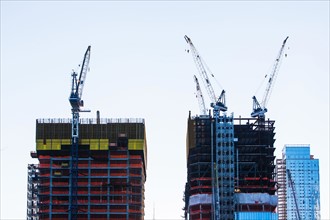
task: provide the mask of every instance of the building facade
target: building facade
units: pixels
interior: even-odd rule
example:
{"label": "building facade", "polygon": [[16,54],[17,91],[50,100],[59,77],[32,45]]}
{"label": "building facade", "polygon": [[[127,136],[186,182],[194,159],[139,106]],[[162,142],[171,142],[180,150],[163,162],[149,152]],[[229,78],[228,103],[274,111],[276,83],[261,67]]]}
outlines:
{"label": "building facade", "polygon": [[[185,217],[191,219],[234,219],[234,177],[235,173],[234,166],[234,151],[233,116],[224,115],[214,118],[210,116],[205,115],[193,118],[189,117],[188,122],[187,155],[187,181],[185,193]],[[215,206],[214,204],[220,204]]]}
{"label": "building facade", "polygon": [[278,215],[278,219],[281,220],[287,219],[287,213],[286,206],[287,208],[286,201],[286,192],[287,194],[286,187],[286,166],[284,160],[280,159],[276,159],[276,181],[278,185],[277,193],[278,199],[278,204],[277,209]]}
{"label": "building facade", "polygon": [[273,120],[261,118],[239,118],[234,119],[235,154],[235,166],[236,170],[235,187],[235,219],[244,220],[264,219],[273,220],[277,220],[278,216],[276,212],[277,203],[275,173],[275,158],[274,154],[275,148],[275,121]]}
{"label": "building facade", "polygon": [[279,185],[278,195],[279,199],[278,214],[279,212],[279,220],[286,219],[313,219],[320,220],[320,188],[319,165],[319,160],[314,158],[314,156],[310,154],[310,145],[285,145],[282,152],[282,159],[277,159],[277,181]]}
{"label": "building facade", "polygon": [[[145,125],[143,119],[81,119],[80,125],[78,158],[77,201],[78,210],[77,219],[118,219],[122,220],[135,219],[144,219],[144,186],[146,179],[147,157],[147,147],[145,135]],[[62,119],[41,119],[36,121],[36,151],[31,152],[32,157],[38,159],[38,163],[28,165],[28,186],[27,219],[69,219],[70,183],[70,165],[71,159],[70,155],[71,141],[71,121]]]}

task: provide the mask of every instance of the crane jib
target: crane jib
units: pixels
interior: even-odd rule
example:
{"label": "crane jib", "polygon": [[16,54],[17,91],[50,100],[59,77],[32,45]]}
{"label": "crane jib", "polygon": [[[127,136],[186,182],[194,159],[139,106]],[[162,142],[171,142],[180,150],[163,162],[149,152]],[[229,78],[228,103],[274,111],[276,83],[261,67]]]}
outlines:
{"label": "crane jib", "polygon": [[202,78],[202,81],[211,101],[211,107],[217,107],[222,106],[218,109],[220,109],[220,111],[226,111],[227,109],[224,102],[221,102],[225,100],[224,95],[226,94],[222,93],[218,99],[214,91],[210,81],[205,67],[207,67],[207,66],[196,49],[191,40],[186,34],[184,37],[186,41],[189,45],[192,52],[192,55],[196,66],[201,78]]}
{"label": "crane jib", "polygon": [[[272,89],[273,89],[276,78],[279,71],[279,69],[283,55],[284,49],[286,42],[289,37],[286,37],[275,60],[271,73],[269,77],[265,92],[263,96],[263,98],[260,104],[259,103],[254,95],[253,100],[253,111],[251,114],[252,117],[259,117],[263,118],[266,116],[264,115],[267,111],[267,110],[266,106],[270,96]],[[267,77],[268,75],[264,76]]]}

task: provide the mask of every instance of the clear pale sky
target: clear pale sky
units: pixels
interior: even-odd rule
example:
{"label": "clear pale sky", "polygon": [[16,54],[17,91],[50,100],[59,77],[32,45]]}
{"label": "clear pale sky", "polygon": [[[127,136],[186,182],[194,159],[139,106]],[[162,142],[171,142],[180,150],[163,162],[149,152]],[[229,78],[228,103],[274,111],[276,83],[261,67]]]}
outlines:
{"label": "clear pale sky", "polygon": [[[185,145],[188,111],[194,115],[199,113],[198,103],[195,97],[194,74],[198,74],[191,56],[184,51],[189,48],[183,36],[188,35],[226,92],[228,113],[233,112],[235,116],[249,117],[252,109],[252,95],[262,98],[263,90],[256,92],[265,75],[269,73],[285,36],[289,36],[287,55],[283,62],[268,104],[267,117],[276,120],[276,155],[279,159],[284,144],[310,144],[312,154],[320,160],[321,200],[321,219],[329,219],[329,49],[329,1],[178,1],[120,1],[7,1],[1,0],[1,190],[0,219],[26,219],[27,179],[27,164],[38,162],[30,158],[30,151],[35,150],[35,120],[39,118],[71,118],[69,99],[71,71],[78,66],[88,45],[92,45],[90,66],[83,95],[85,106],[93,112],[80,114],[82,118],[94,117],[99,109],[103,118],[145,118],[146,122],[148,149],[148,165],[145,189],[145,219],[180,219],[183,214],[183,195],[186,178],[186,155]],[[212,84],[217,94],[222,90],[216,84]]]}

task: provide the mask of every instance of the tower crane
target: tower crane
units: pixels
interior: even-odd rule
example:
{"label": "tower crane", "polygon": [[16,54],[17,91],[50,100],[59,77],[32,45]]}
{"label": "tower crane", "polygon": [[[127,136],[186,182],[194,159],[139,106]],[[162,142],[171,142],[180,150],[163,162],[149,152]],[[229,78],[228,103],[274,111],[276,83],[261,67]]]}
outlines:
{"label": "tower crane", "polygon": [[223,111],[227,111],[227,107],[225,101],[225,90],[222,90],[221,94],[220,95],[218,99],[216,95],[215,94],[213,88],[208,77],[208,75],[205,66],[206,66],[197,50],[191,40],[186,34],[184,37],[186,41],[189,45],[192,53],[193,58],[199,73],[202,79],[204,85],[208,93],[209,97],[211,101],[211,107],[218,110]]}
{"label": "tower crane", "polygon": [[198,79],[195,74],[194,76],[194,80],[196,84],[196,92],[197,92],[196,96],[198,100],[201,113],[204,115],[208,114],[207,113],[207,109],[206,109],[204,100],[202,92],[200,86]]}
{"label": "tower crane", "polygon": [[296,209],[296,216],[297,220],[301,220],[300,212],[299,209],[296,196],[295,186],[293,181],[292,178],[290,169],[287,169],[288,179],[289,180],[288,183],[289,187],[291,187],[293,196]]}
{"label": "tower crane", "polygon": [[85,53],[82,65],[80,66],[80,70],[79,79],[77,74],[74,70],[71,75],[72,77],[72,82],[71,93],[69,99],[72,109],[71,108],[72,114],[72,145],[70,151],[71,158],[70,169],[70,188],[69,209],[69,220],[77,220],[78,208],[77,196],[78,186],[78,156],[79,134],[79,112],[87,112],[87,110],[83,110],[79,107],[83,107],[84,104],[82,99],[82,93],[85,82],[87,72],[89,68],[91,46],[88,47]]}
{"label": "tower crane", "polygon": [[[213,109],[213,117],[216,119],[220,119],[220,111],[227,112],[227,108],[225,104],[225,92],[223,89],[218,99],[215,94],[212,86],[210,81],[205,67],[207,67],[194,45],[189,37],[185,35],[184,37],[186,41],[189,45],[192,52],[192,55],[197,68],[204,85],[208,93],[209,97],[211,101],[211,106]],[[211,155],[212,175],[212,197],[213,217],[215,219],[220,219],[220,203],[219,192],[218,171],[217,164],[213,162],[213,152],[215,151],[216,155],[218,155],[218,148],[214,147],[213,140],[213,123],[211,123]],[[197,77],[194,75],[196,83],[198,83]],[[218,126],[214,126],[217,127],[214,129],[217,133]],[[216,123],[218,120],[214,120]],[[199,89],[200,91],[200,86]]]}
{"label": "tower crane", "polygon": [[272,71],[269,77],[265,92],[262,100],[260,104],[255,96],[252,97],[253,101],[253,111],[251,114],[252,117],[257,117],[264,118],[267,111],[267,110],[266,106],[272,89],[274,85],[279,69],[282,59],[285,46],[288,37],[286,37],[281,47],[278,55],[273,66]]}

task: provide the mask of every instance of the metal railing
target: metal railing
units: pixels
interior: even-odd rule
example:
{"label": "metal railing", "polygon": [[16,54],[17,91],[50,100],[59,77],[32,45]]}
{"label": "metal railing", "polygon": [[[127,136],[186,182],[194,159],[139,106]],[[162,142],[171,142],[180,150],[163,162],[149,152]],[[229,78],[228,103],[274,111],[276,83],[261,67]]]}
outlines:
{"label": "metal railing", "polygon": [[[99,119],[93,118],[81,118],[80,120],[80,124],[99,124],[118,123],[145,123],[145,120],[142,118],[102,118],[98,120]],[[45,118],[41,119],[37,119],[37,123],[65,123],[63,124],[69,123],[71,124],[72,123],[72,119],[66,118]]]}

